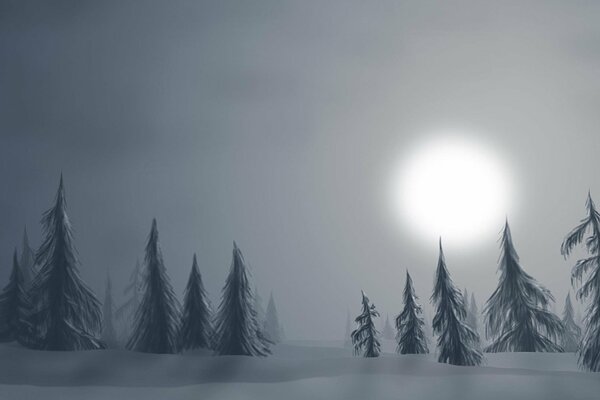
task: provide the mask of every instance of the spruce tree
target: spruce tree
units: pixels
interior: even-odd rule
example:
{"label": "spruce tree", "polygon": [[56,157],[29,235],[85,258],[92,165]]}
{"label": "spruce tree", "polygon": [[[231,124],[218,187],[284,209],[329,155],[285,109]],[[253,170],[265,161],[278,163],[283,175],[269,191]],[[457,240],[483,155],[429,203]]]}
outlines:
{"label": "spruce tree", "polygon": [[385,340],[394,340],[395,337],[393,328],[392,327],[389,319],[389,315],[386,315],[386,319],[382,331],[382,335]]}
{"label": "spruce tree", "polygon": [[127,335],[129,335],[135,319],[135,313],[139,307],[141,300],[143,285],[143,277],[141,265],[139,259],[138,259],[132,272],[128,283],[123,292],[127,300],[120,307],[116,309],[115,316],[117,320],[121,321],[125,320]]}
{"label": "spruce tree", "polygon": [[42,222],[45,237],[37,254],[35,263],[39,266],[39,270],[30,288],[32,308],[28,321],[31,327],[31,332],[27,342],[29,346],[44,350],[85,350],[102,348],[103,344],[98,338],[101,329],[102,317],[100,302],[80,277],[78,267],[79,263],[73,243],[72,229],[66,210],[66,199],[62,175],[53,207],[44,214]]}
{"label": "spruce tree", "polygon": [[581,334],[581,330],[575,321],[574,317],[575,315],[573,306],[570,297],[570,292],[566,297],[562,320],[563,328],[561,335],[561,345],[566,352],[576,352],[579,347]]}
{"label": "spruce tree", "polygon": [[257,321],[258,321],[260,326],[264,325],[266,317],[265,309],[264,309],[262,296],[261,297],[257,287],[255,285],[254,290],[254,308],[256,312],[257,317]]}
{"label": "spruce tree", "polygon": [[35,253],[30,245],[27,230],[25,227],[24,231],[23,236],[21,253],[19,263],[22,273],[25,286],[24,287],[28,290],[34,278],[37,273],[35,266]]}
{"label": "spruce tree", "polygon": [[486,325],[486,334],[492,338],[492,342],[485,350],[489,352],[559,352],[563,349],[556,343],[562,330],[562,325],[558,317],[547,309],[554,300],[550,292],[524,271],[520,265],[518,256],[513,244],[509,225],[507,220],[502,234],[500,259],[498,269],[500,273],[499,284],[488,300],[484,309]]}
{"label": "spruce tree", "polygon": [[267,307],[263,331],[266,337],[274,343],[278,343],[282,341],[281,326],[279,319],[277,310],[272,292],[271,292],[269,300]]}
{"label": "spruce tree", "polygon": [[25,321],[26,313],[29,307],[24,278],[22,271],[17,258],[17,252],[15,248],[13,259],[13,264],[8,283],[0,295],[0,342],[8,342],[20,339],[25,332]]}
{"label": "spruce tree", "polygon": [[474,293],[471,293],[470,305],[467,301],[466,305],[469,304],[468,308],[467,323],[475,332],[479,333],[479,312]]}
{"label": "spruce tree", "polygon": [[357,329],[352,332],[351,336],[355,355],[359,355],[363,351],[363,356],[368,358],[380,356],[380,343],[378,339],[379,333],[375,327],[374,318],[379,317],[379,313],[376,311],[374,303],[371,305],[368,298],[362,290],[362,312],[354,321],[359,325]]}
{"label": "spruce tree", "polygon": [[586,311],[584,331],[579,351],[579,363],[584,369],[595,372],[600,372],[600,216],[589,192],[586,204],[587,216],[568,234],[561,247],[561,252],[566,259],[577,245],[584,243],[590,257],[578,260],[572,270],[571,281],[580,285],[576,298],[588,301],[588,306]]}
{"label": "spruce tree", "polygon": [[436,306],[436,311],[432,325],[434,333],[438,336],[438,347],[439,353],[438,362],[464,366],[473,366],[481,364],[483,357],[479,348],[479,336],[465,322],[466,312],[461,292],[455,288],[448,272],[440,238],[438,266],[436,272],[433,295],[430,297]]}
{"label": "spruce tree", "polygon": [[196,254],[194,254],[192,267],[185,290],[182,317],[180,327],[179,342],[181,350],[197,349],[199,348],[208,349],[212,347],[213,341],[213,330],[211,322],[212,312],[202,280],[198,266]]}
{"label": "spruce tree", "polygon": [[412,280],[410,275],[407,270],[406,281],[403,296],[404,307],[401,313],[397,317],[395,321],[396,328],[398,333],[397,338],[398,342],[397,351],[400,354],[424,354],[429,352],[426,338],[424,330],[424,323],[422,315],[422,307],[418,302],[418,298],[415,293]]}
{"label": "spruce tree", "polygon": [[223,289],[223,294],[216,320],[216,341],[215,352],[219,355],[232,355],[265,356],[270,354],[270,341],[264,337],[258,323],[256,312],[254,308],[254,299],[249,280],[247,268],[242,253],[234,241],[233,248],[233,256],[230,271]]}
{"label": "spruce tree", "polygon": [[102,338],[107,348],[114,348],[118,347],[118,343],[116,331],[114,325],[114,305],[112,295],[112,286],[110,278],[107,271],[106,285],[104,301],[103,306],[103,315]]}
{"label": "spruce tree", "polygon": [[133,332],[127,344],[128,349],[141,352],[163,354],[177,353],[178,346],[179,303],[171,286],[165,267],[161,249],[160,250],[156,219],[153,219],[151,229],[145,251],[145,271],[142,289],[143,293],[141,302],[136,312]]}

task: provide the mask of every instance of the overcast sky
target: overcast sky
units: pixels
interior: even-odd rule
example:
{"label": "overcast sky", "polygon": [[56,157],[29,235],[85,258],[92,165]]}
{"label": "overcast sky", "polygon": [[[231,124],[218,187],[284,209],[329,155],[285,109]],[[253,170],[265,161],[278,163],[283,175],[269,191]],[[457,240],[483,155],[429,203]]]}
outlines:
{"label": "overcast sky", "polygon": [[[429,131],[448,128],[467,128],[508,163],[515,176],[519,202],[509,213],[514,240],[524,268],[557,295],[559,312],[568,289],[571,261],[565,262],[558,251],[563,237],[583,216],[587,189],[600,200],[600,3],[588,1],[493,2],[365,1],[65,1],[41,2],[7,0],[0,2],[0,248],[0,277],[4,283],[9,271],[12,250],[20,241],[25,224],[35,245],[41,241],[40,216],[51,205],[62,170],[84,278],[100,296],[108,267],[119,295],[143,249],[153,216],[157,218],[166,267],[180,297],[196,251],[206,286],[216,304],[230,264],[232,241],[236,240],[250,265],[256,285],[265,300],[273,289],[288,338],[341,338],[348,307],[354,315],[360,308],[360,290],[364,288],[384,316],[399,313],[406,267],[410,270],[422,301],[428,302],[437,258],[436,242],[426,243],[390,215],[386,197],[392,167]],[[445,248],[448,266],[458,286],[474,290],[481,305],[497,284],[498,243],[492,239],[474,248]]]}

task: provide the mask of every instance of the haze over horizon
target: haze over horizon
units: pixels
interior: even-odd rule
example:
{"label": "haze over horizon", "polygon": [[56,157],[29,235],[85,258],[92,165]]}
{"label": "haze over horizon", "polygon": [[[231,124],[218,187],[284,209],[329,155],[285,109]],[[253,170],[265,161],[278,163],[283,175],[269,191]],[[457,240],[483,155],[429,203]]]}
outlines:
{"label": "haze over horizon", "polygon": [[[82,276],[101,299],[108,267],[118,301],[138,257],[141,261],[152,218],[157,218],[166,267],[180,299],[196,252],[205,285],[216,308],[230,263],[233,239],[240,246],[264,301],[272,289],[289,339],[342,339],[347,311],[358,314],[361,288],[366,291],[384,318],[399,313],[406,268],[410,270],[421,302],[428,304],[437,258],[437,242],[427,243],[390,214],[388,193],[393,167],[430,133],[451,128],[471,132],[469,139],[489,147],[507,163],[514,177],[518,203],[508,213],[515,244],[525,270],[553,292],[561,313],[576,256],[565,261],[560,254],[561,239],[583,218],[587,190],[600,203],[599,113],[600,5],[589,2],[460,2],[459,6],[442,2],[257,2],[78,2],[65,0],[52,3],[7,1],[0,4],[0,175],[4,195],[0,197],[0,287],[7,281],[13,248],[20,245],[24,225],[36,247],[41,239],[39,220],[54,198],[60,173],[64,173],[69,211],[80,256]],[[480,308],[497,284],[498,242],[492,237],[473,247],[444,246],[448,267],[457,286],[475,292]]]}

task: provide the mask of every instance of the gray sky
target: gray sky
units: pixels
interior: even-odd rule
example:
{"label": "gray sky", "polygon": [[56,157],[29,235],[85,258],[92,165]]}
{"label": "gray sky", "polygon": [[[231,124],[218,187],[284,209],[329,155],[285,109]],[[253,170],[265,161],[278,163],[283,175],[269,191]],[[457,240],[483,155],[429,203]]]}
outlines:
{"label": "gray sky", "polygon": [[[264,299],[273,290],[289,338],[339,338],[343,334],[347,307],[355,314],[360,307],[360,288],[365,290],[384,315],[399,312],[405,269],[409,267],[422,301],[429,298],[437,256],[436,243],[426,244],[389,214],[386,195],[392,165],[430,129],[468,126],[508,161],[517,178],[519,206],[511,211],[512,233],[524,268],[556,294],[560,311],[569,285],[569,264],[558,253],[562,237],[580,220],[588,187],[600,202],[599,70],[600,66],[600,4],[588,1],[556,2],[301,1],[221,2],[181,1],[71,1],[41,2],[7,0],[0,2],[0,180],[2,184],[0,236],[0,279],[8,275],[11,253],[26,223],[34,245],[40,242],[39,218],[52,202],[60,172],[64,172],[71,219],[75,227],[83,277],[102,296],[106,267],[110,269],[119,292],[143,249],[153,216],[157,218],[167,269],[180,297],[191,266],[193,252],[197,252],[206,287],[216,303],[229,266],[233,239],[240,245]],[[497,242],[492,240],[477,248],[445,248],[448,265],[456,284],[475,291],[481,304],[496,286]]]}

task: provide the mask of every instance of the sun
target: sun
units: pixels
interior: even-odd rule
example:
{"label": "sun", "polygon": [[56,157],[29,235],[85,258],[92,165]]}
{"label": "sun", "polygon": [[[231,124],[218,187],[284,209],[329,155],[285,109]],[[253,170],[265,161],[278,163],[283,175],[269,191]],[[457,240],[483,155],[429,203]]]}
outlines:
{"label": "sun", "polygon": [[392,204],[394,213],[424,239],[428,241],[443,237],[445,243],[472,245],[499,231],[512,203],[512,181],[505,163],[488,148],[480,143],[453,135],[438,137],[419,146],[398,165],[392,184]]}

